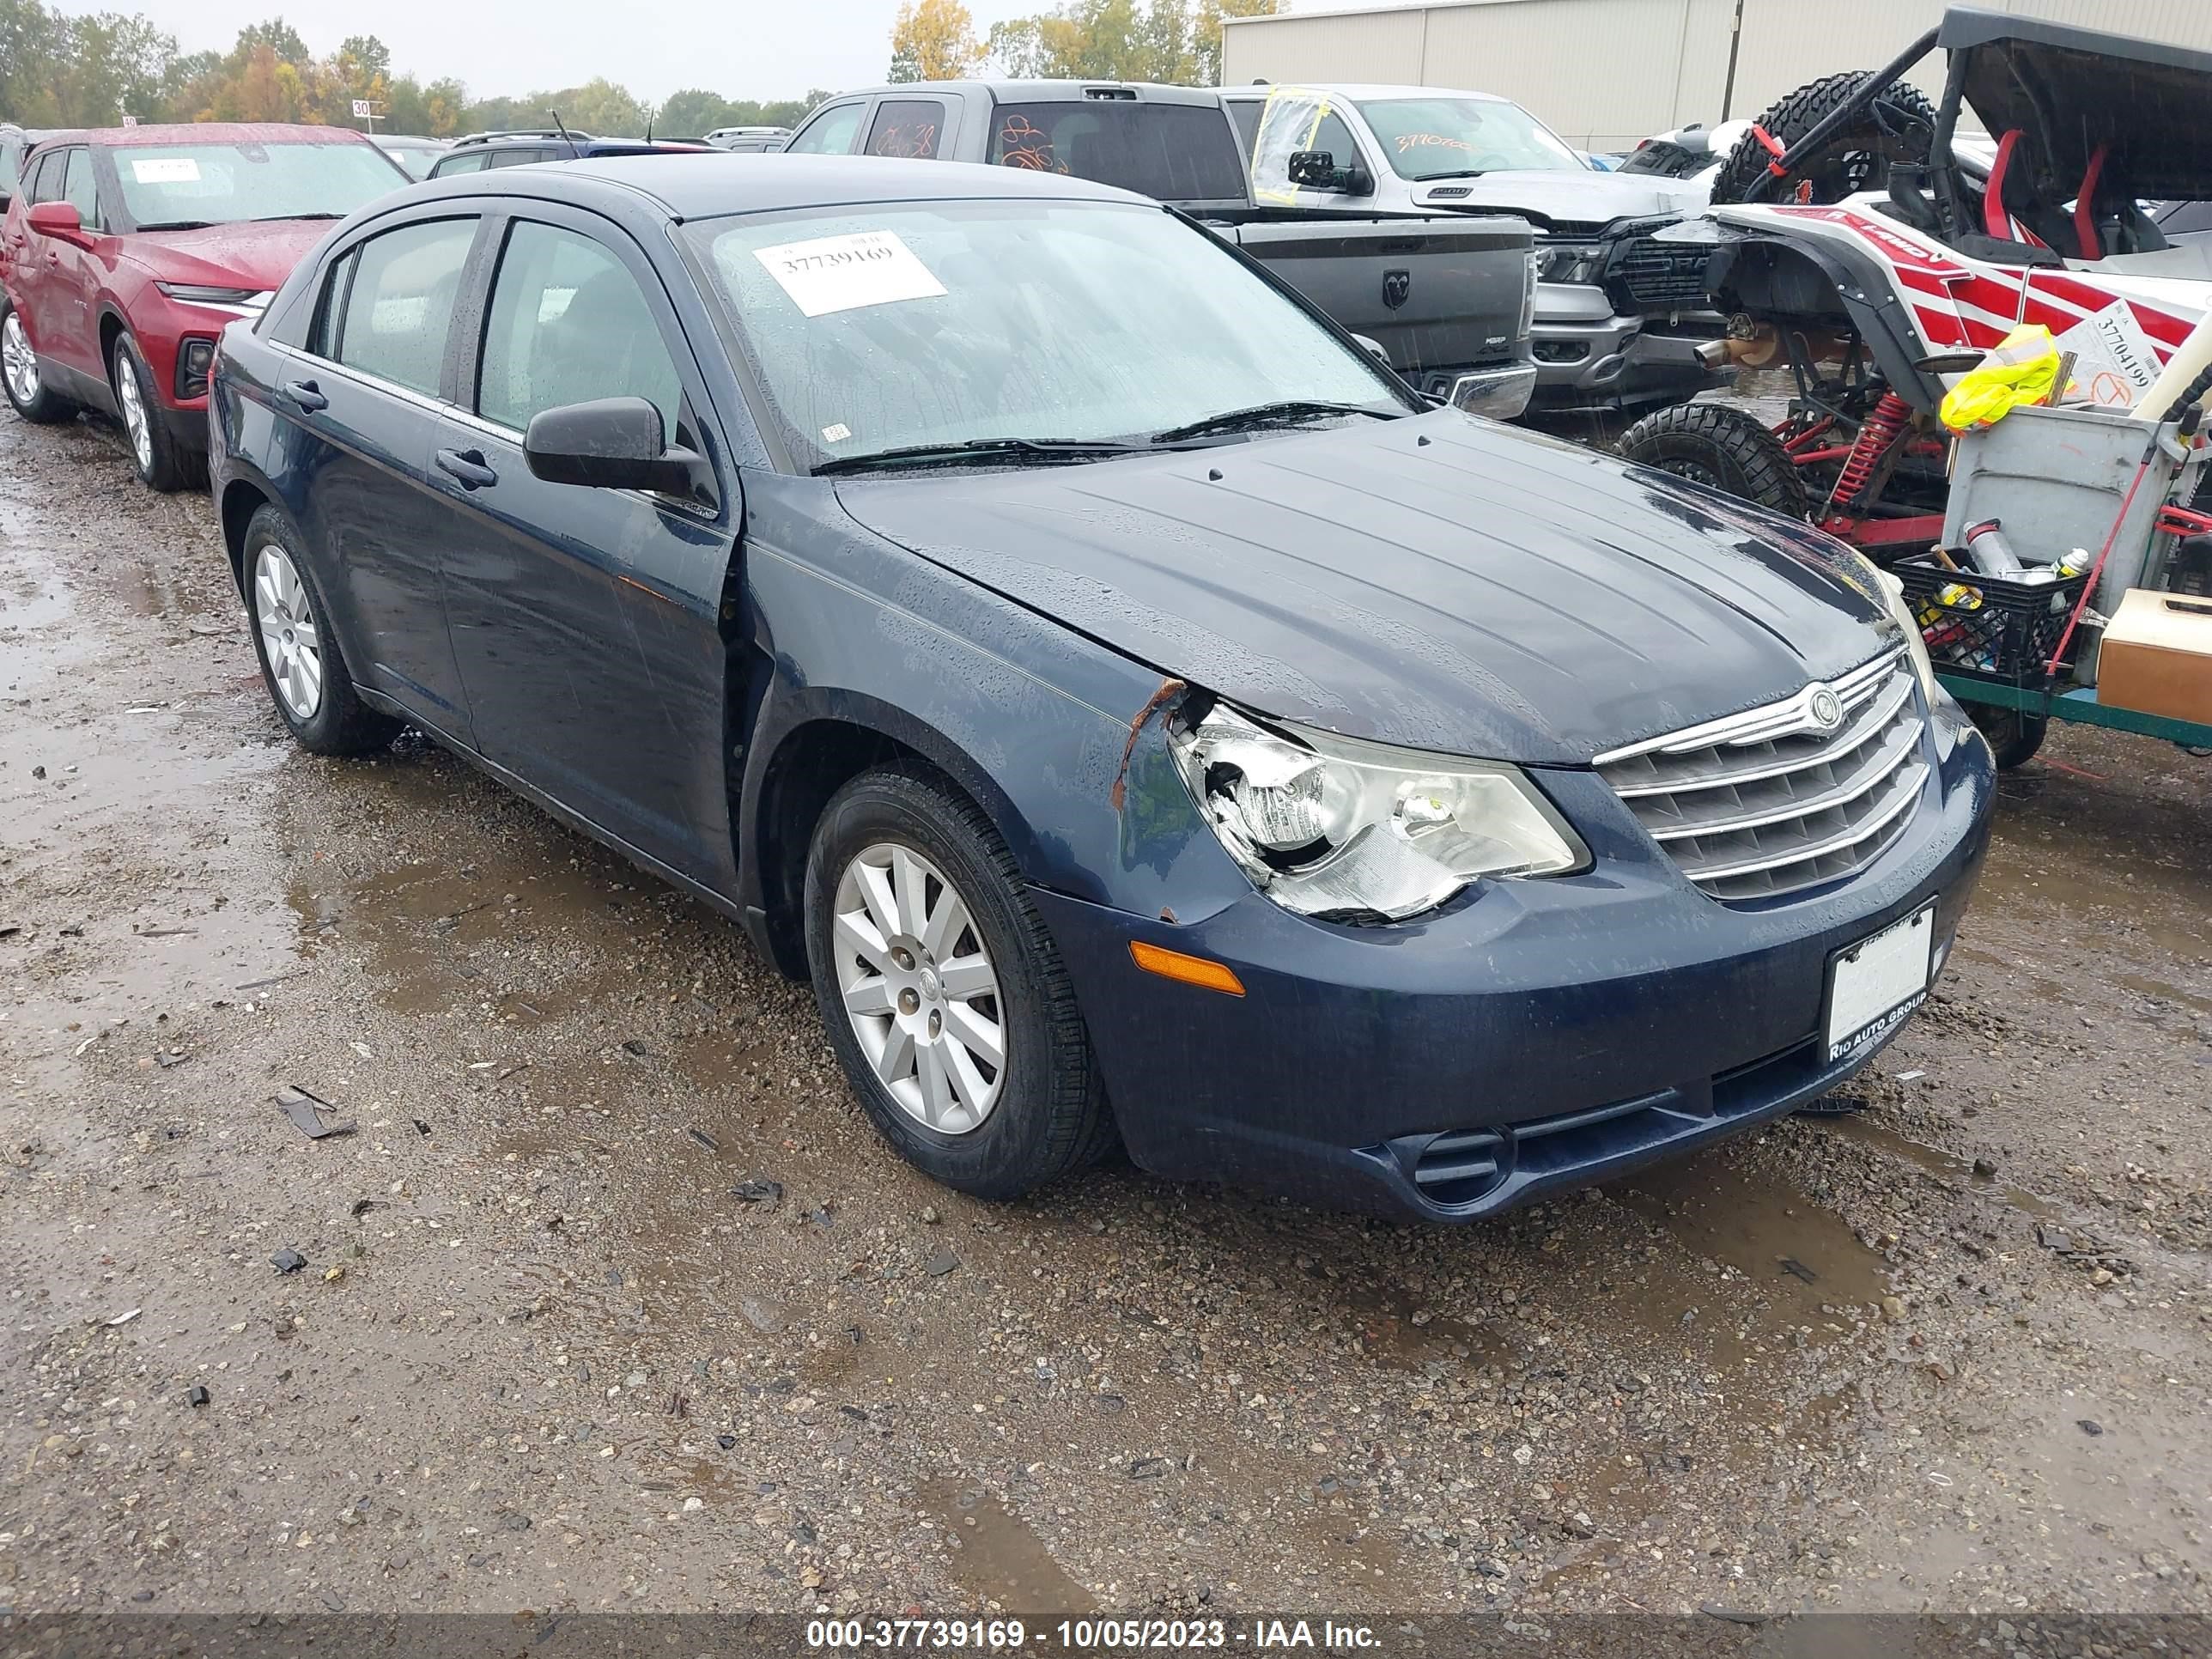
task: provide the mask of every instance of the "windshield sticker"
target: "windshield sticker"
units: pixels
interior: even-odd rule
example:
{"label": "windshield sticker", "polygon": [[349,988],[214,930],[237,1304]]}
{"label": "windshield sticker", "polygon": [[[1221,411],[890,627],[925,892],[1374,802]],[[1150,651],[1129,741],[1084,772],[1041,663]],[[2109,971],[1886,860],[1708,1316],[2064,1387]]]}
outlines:
{"label": "windshield sticker", "polygon": [[804,313],[810,318],[886,303],[941,296],[947,291],[894,232],[870,231],[757,249],[755,256]]}
{"label": "windshield sticker", "polygon": [[822,428],[822,436],[825,443],[836,444],[848,441],[853,436],[850,428],[842,422]]}
{"label": "windshield sticker", "polygon": [[142,184],[197,183],[202,179],[198,162],[191,157],[135,158],[131,163],[133,181]]}

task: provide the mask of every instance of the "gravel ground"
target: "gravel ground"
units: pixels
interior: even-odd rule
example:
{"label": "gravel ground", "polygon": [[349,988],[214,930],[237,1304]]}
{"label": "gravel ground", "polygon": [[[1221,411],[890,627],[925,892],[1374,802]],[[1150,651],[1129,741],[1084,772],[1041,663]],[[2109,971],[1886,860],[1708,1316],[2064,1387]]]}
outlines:
{"label": "gravel ground", "polygon": [[[1782,1610],[2205,1612],[2212,1346],[2212,763],[2154,743],[2068,728],[2005,787],[1988,874],[1939,991],[1863,1085],[1860,1112],[1790,1121],[1620,1185],[1462,1231],[1379,1224],[1112,1168],[1020,1206],[988,1206],[929,1186],[878,1143],[833,1068],[810,997],[773,975],[735,930],[416,740],[367,763],[296,753],[268,708],[204,498],[142,491],[103,429],[0,424],[0,1603],[18,1610],[988,1609],[1041,1613],[1294,1607],[1365,1613]],[[356,1131],[308,1139],[272,1100],[289,1084],[321,1097]]]}

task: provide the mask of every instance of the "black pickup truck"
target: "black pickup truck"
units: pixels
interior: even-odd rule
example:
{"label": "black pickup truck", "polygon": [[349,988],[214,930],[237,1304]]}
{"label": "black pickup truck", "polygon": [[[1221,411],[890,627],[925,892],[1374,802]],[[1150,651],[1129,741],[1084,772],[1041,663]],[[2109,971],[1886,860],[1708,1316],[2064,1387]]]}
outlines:
{"label": "black pickup truck", "polygon": [[1510,420],[1525,409],[1536,381],[1529,340],[1534,288],[1531,227],[1519,217],[1446,215],[1346,215],[1310,209],[1255,206],[1249,192],[1244,155],[1225,106],[1215,92],[1156,85],[1061,81],[910,82],[844,94],[817,107],[794,133],[784,153],[861,154],[974,163],[1065,173],[1147,195],[1187,212],[1309,299],[1344,329],[1369,341],[1416,388],[1478,413]]}

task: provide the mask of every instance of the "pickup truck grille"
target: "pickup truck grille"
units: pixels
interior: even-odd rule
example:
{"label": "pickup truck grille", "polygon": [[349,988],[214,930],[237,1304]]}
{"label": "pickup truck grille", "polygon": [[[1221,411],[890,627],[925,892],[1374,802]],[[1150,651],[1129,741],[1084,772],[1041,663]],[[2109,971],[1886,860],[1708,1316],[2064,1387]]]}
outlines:
{"label": "pickup truck grille", "polygon": [[1606,273],[1606,284],[1617,307],[1630,312],[1701,310],[1711,307],[1705,276],[1712,249],[1698,243],[1667,243],[1650,235],[1627,240],[1616,250]]}
{"label": "pickup truck grille", "polygon": [[1899,836],[1911,819],[1928,774],[1914,672],[1902,648],[1892,650],[1829,683],[1810,684],[1790,698],[1598,757],[1596,769],[1690,880],[1708,895],[1722,901],[1768,898],[1843,878],[1869,864]]}

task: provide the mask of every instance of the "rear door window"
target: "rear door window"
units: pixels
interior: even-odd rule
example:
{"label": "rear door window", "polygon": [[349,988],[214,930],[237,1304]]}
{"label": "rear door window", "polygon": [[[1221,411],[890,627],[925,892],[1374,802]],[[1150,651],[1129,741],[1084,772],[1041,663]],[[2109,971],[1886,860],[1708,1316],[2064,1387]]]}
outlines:
{"label": "rear door window", "polygon": [[490,160],[489,153],[479,149],[473,149],[467,151],[453,154],[442,158],[434,166],[430,177],[441,178],[483,170]]}
{"label": "rear door window", "polygon": [[496,150],[489,153],[487,164],[491,169],[533,163],[552,159],[556,152],[547,147],[525,147]]}
{"label": "rear door window", "polygon": [[1234,131],[1218,105],[1180,105],[1131,99],[1001,104],[994,110],[987,159],[994,165],[1065,174],[1126,189],[1166,202],[1243,198],[1246,194],[1245,173]]}
{"label": "rear door window", "polygon": [[787,147],[788,152],[847,155],[853,151],[865,105],[855,101],[828,107],[805,126]]}
{"label": "rear door window", "polygon": [[478,222],[473,216],[415,223],[372,237],[350,253],[332,270],[333,292],[325,300],[325,354],[334,361],[425,395],[437,395],[453,311]]}
{"label": "rear door window", "polygon": [[866,153],[871,155],[917,159],[936,159],[940,155],[946,108],[941,100],[923,99],[886,99],[879,105],[869,131]]}

